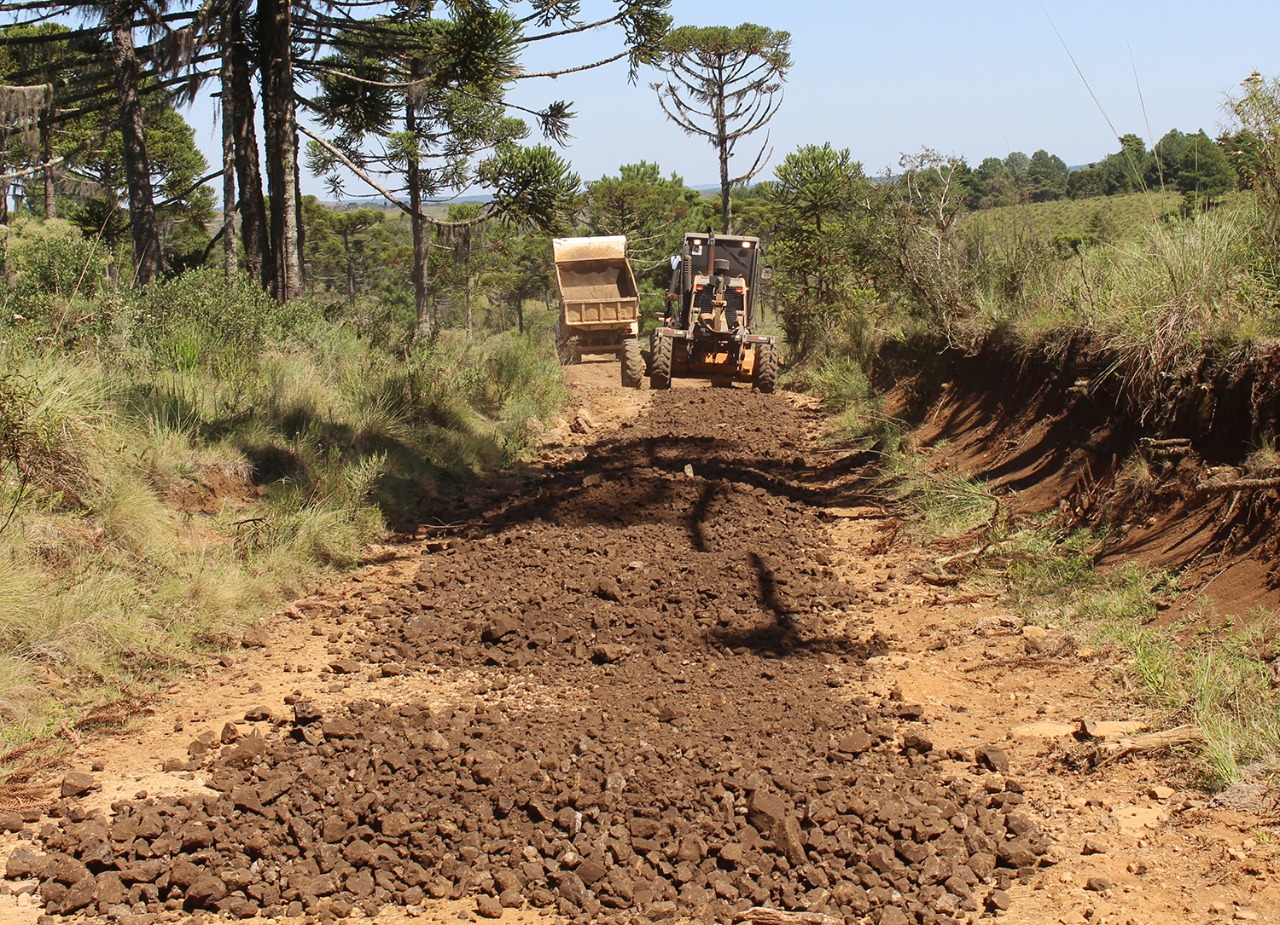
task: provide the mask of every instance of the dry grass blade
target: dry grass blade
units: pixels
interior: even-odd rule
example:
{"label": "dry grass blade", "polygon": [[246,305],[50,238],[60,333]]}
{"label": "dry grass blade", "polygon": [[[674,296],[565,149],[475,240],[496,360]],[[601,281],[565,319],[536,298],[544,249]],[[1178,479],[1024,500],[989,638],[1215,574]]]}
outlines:
{"label": "dry grass blade", "polygon": [[29,785],[5,785],[0,791],[0,813],[12,813],[32,809],[46,809],[52,802],[54,798],[54,792],[47,786]]}

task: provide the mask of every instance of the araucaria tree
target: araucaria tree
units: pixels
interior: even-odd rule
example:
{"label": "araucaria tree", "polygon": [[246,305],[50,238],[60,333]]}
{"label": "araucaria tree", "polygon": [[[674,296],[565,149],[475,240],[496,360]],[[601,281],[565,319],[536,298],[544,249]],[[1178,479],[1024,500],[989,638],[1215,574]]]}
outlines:
{"label": "araucaria tree", "polygon": [[[487,208],[462,221],[473,225],[497,218],[520,226],[552,227],[573,209],[579,180],[547,146],[521,146],[529,130],[522,119],[507,114],[510,109],[534,118],[545,136],[558,142],[568,137],[569,104],[556,100],[537,112],[508,104],[506,90],[515,80],[557,76],[561,71],[530,75],[519,67],[519,53],[526,44],[607,27],[622,28],[627,50],[605,59],[565,70],[580,70],[627,57],[633,74],[638,65],[656,63],[661,52],[660,40],[669,26],[665,0],[613,0],[614,11],[598,20],[580,21],[579,2],[538,0],[520,17],[503,1],[420,4],[399,0],[386,17],[346,25],[334,43],[337,53],[321,61],[321,93],[314,105],[326,129],[337,132],[328,140],[303,129],[313,139],[308,154],[311,170],[339,182],[345,169],[409,213],[414,239],[413,274],[419,333],[428,334],[435,324],[428,293],[427,228],[449,225],[425,214],[424,202],[476,184],[488,188],[494,197]],[[407,193],[408,205],[400,201],[399,192]]]}
{"label": "araucaria tree", "polygon": [[738,142],[765,127],[781,105],[783,84],[791,64],[789,33],[749,23],[733,27],[680,27],[671,31],[664,41],[663,80],[652,84],[665,114],[687,134],[707,139],[717,150],[721,193],[721,227],[724,232],[732,231],[730,192],[733,186],[750,182],[768,158],[768,133],[748,170],[731,177],[729,164]]}
{"label": "araucaria tree", "polygon": [[711,208],[698,193],[687,188],[683,179],[673,173],[664,179],[657,164],[643,161],[621,166],[618,177],[607,176],[588,184],[583,202],[583,222],[592,233],[603,235],[626,235],[629,259],[638,276],[652,275],[664,287],[669,279],[669,255],[680,250],[681,236],[687,229],[707,227],[711,219]]}
{"label": "araucaria tree", "polygon": [[[7,148],[3,132],[45,131],[105,107],[97,101],[109,87],[118,121],[138,284],[145,284],[162,271],[149,145],[143,117],[151,100],[186,101],[206,82],[219,76],[225,132],[222,169],[203,182],[223,176],[224,234],[236,229],[231,214],[239,213],[238,241],[245,266],[283,303],[304,293],[299,133],[315,134],[298,120],[298,106],[319,117],[326,130],[339,132],[324,150],[365,180],[377,160],[404,177],[402,190],[384,190],[395,203],[407,191],[419,255],[425,252],[423,198],[488,182],[480,164],[502,177],[484,218],[544,223],[576,189],[576,177],[547,149],[520,147],[525,125],[508,114],[507,88],[516,80],[553,77],[626,59],[632,79],[639,66],[659,63],[669,0],[406,0],[337,4],[324,0],[106,0],[47,9],[29,0],[0,0],[0,14],[13,14],[15,26],[36,27],[57,12],[78,12],[95,24],[63,34],[33,37],[0,30],[0,148]],[[611,31],[620,47],[597,60],[568,62],[558,70],[532,74],[518,65],[524,46],[594,31]],[[20,62],[14,51],[44,43],[49,57],[69,41],[77,41],[77,67],[45,75]],[[552,141],[566,139],[570,104],[556,100],[537,110],[524,110]],[[34,171],[0,156],[0,187],[68,161],[45,146]],[[344,95],[364,111],[346,111],[336,98]],[[229,244],[224,264],[232,270],[239,256]],[[67,79],[82,64],[93,65],[71,85]],[[258,164],[264,164],[268,211]],[[80,46],[94,45],[91,61]],[[259,157],[258,122],[264,139]],[[505,181],[519,175],[522,187]]]}
{"label": "araucaria tree", "polygon": [[773,233],[769,251],[779,271],[775,284],[782,296],[782,318],[789,343],[802,355],[826,345],[826,341],[838,331],[857,344],[869,328],[867,313],[875,304],[874,294],[866,286],[864,230],[878,193],[848,149],[834,149],[828,144],[801,146],[776,167],[773,180],[760,184],[761,193],[773,211]]}

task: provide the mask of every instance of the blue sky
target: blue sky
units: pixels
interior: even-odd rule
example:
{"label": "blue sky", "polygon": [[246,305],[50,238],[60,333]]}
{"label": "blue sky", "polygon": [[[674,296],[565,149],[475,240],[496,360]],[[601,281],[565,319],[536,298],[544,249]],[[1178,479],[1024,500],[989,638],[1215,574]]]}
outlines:
{"label": "blue sky", "polygon": [[[1131,132],[1153,141],[1172,128],[1216,134],[1225,124],[1223,97],[1255,69],[1268,76],[1280,74],[1280,4],[1223,0],[1215,3],[1135,0],[919,0],[913,3],[822,3],[809,0],[742,0],[714,3],[674,0],[671,10],[677,24],[707,25],[752,22],[791,32],[794,65],[788,77],[782,107],[771,126],[772,166],[800,145],[826,142],[849,149],[871,175],[896,166],[900,156],[925,146],[978,163],[985,157],[1044,148],[1073,165],[1091,162],[1118,148],[1115,135]],[[697,185],[717,182],[714,154],[708,143],[686,137],[660,113],[646,73],[634,87],[627,86],[625,68],[619,65],[595,73],[519,89],[521,98],[563,97],[576,102],[575,137],[567,154],[585,181],[616,173],[621,164],[647,159]],[[1109,126],[1072,63],[1068,48],[1116,131]]]}
{"label": "blue sky", "polygon": [[[800,145],[825,142],[848,149],[870,175],[896,167],[900,156],[925,146],[978,163],[985,157],[1043,148],[1072,165],[1087,163],[1118,149],[1116,134],[1137,133],[1152,143],[1171,128],[1215,134],[1228,123],[1222,102],[1251,71],[1280,76],[1280,4],[1229,0],[1210,3],[1181,0],[919,0],[911,4],[753,0],[712,3],[675,0],[670,7],[677,24],[732,25],[748,21],[791,32],[793,64],[781,109],[771,124],[772,159],[759,178],[767,177],[776,163]],[[657,76],[646,71],[630,86],[622,63],[556,80],[520,81],[512,98],[534,106],[559,98],[572,101],[577,115],[565,154],[585,181],[616,173],[620,165],[647,159],[695,186],[716,183],[715,153],[706,142],[685,136],[664,117],[648,84]],[[617,37],[602,33],[571,41],[551,41],[524,59],[530,71],[580,63],[617,50]],[[218,158],[219,134],[207,109],[189,114],[209,161]],[[304,191],[324,195],[320,181],[304,177]],[[585,14],[610,6],[602,0],[585,0]]]}

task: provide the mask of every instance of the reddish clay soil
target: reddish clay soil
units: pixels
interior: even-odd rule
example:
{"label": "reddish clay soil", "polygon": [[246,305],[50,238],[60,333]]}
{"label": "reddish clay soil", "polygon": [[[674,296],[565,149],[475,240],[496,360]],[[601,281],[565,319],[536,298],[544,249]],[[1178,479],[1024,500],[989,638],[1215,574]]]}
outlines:
{"label": "reddish clay soil", "polygon": [[1280,346],[1271,345],[1225,366],[1207,362],[1183,379],[1169,381],[1159,398],[1140,399],[1126,391],[1110,360],[1084,353],[1053,363],[1041,357],[1014,359],[996,347],[971,358],[947,355],[942,383],[923,412],[906,410],[917,381],[906,377],[890,389],[892,408],[912,421],[917,444],[930,449],[937,464],[986,482],[1009,497],[1011,514],[1056,511],[1066,525],[1104,527],[1106,539],[1098,554],[1101,565],[1134,561],[1179,572],[1184,602],[1195,604],[1202,594],[1224,613],[1243,615],[1255,608],[1280,609],[1280,534],[1273,528],[1280,510],[1280,472],[1251,473],[1244,470],[1250,453],[1275,440],[1280,430]]}
{"label": "reddish clay soil", "polygon": [[541,462],[473,491],[340,585],[296,602],[274,621],[246,635],[243,648],[144,707],[120,734],[80,736],[45,794],[0,794],[1,923],[113,920],[137,925],[223,918],[250,921],[730,922],[760,908],[883,925],[977,921],[1134,925],[1280,920],[1280,857],[1274,789],[1258,779],[1211,798],[1165,752],[1124,752],[1143,723],[1115,665],[1071,636],[1072,626],[1035,626],[994,600],[926,583],[931,557],[897,532],[893,510],[868,482],[868,457],[822,446],[820,414],[804,397],[682,383],[668,393],[619,389],[615,364],[589,363],[569,370],[579,405],[551,435]]}

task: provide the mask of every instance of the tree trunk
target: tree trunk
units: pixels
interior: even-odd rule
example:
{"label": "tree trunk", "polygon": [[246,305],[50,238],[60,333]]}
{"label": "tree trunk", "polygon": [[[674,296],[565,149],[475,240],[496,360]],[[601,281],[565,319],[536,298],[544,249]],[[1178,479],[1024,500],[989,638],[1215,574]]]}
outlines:
{"label": "tree trunk", "polygon": [[[422,205],[420,165],[416,152],[408,160],[406,181],[408,186],[413,247],[413,259],[411,277],[414,289],[417,325],[414,338],[421,340],[429,339],[434,332],[434,321],[432,317],[427,283],[429,270],[425,223],[421,215]],[[405,128],[410,135],[416,135],[417,125],[416,107],[412,87],[407,94]],[[411,76],[416,80],[417,72],[417,61],[411,65]]]}
{"label": "tree trunk", "polygon": [[235,276],[238,264],[236,224],[235,134],[233,129],[234,109],[230,55],[224,54],[220,71],[222,91],[221,97],[222,105],[221,119],[222,129],[223,189],[223,229],[224,274],[228,280]]}
{"label": "tree trunk", "polygon": [[[0,225],[8,225],[10,217],[9,202],[11,186],[11,180],[0,180]],[[0,175],[6,172],[6,163],[4,145],[0,143]],[[7,133],[0,133],[0,142],[7,142]]]}
{"label": "tree trunk", "polygon": [[162,266],[159,239],[143,127],[143,112],[138,90],[139,70],[130,23],[126,22],[111,22],[113,45],[113,58],[119,101],[119,116],[130,211],[132,240],[134,249],[135,285],[145,286],[158,276]]}
{"label": "tree trunk", "polygon": [[731,190],[729,170],[730,150],[729,133],[724,111],[724,84],[722,76],[720,82],[720,91],[716,102],[714,114],[716,133],[716,142],[719,164],[719,176],[721,188],[721,231],[725,234],[731,233],[732,224],[731,207]]}
{"label": "tree trunk", "polygon": [[302,243],[298,178],[298,150],[291,51],[291,9],[289,0],[272,0],[259,6],[263,96],[268,192],[271,200],[270,219],[270,247],[274,261],[274,296],[280,304],[303,295],[301,247]]}
{"label": "tree trunk", "polygon": [[343,246],[346,269],[346,279],[349,309],[354,312],[356,301],[356,284],[349,229],[343,226],[339,231]]}
{"label": "tree trunk", "polygon": [[45,219],[50,220],[56,218],[56,204],[55,200],[52,137],[52,128],[49,122],[53,107],[49,107],[40,126],[40,135],[44,165],[43,176],[45,203],[44,207]]}
{"label": "tree trunk", "polygon": [[729,161],[727,143],[722,142],[719,151],[719,162],[721,193],[721,231],[725,234],[731,233],[731,201],[729,175]]}
{"label": "tree trunk", "polygon": [[468,341],[473,338],[472,277],[472,226],[468,225],[464,228],[465,240],[465,285],[464,290],[466,329]]}
{"label": "tree trunk", "polygon": [[[430,315],[432,330],[434,331],[439,329],[440,322],[439,303],[435,289],[428,289],[428,296],[430,303]],[[440,245],[442,230],[441,226],[435,225],[432,232],[437,246]]]}
{"label": "tree trunk", "polygon": [[240,228],[247,271],[269,292],[274,289],[274,266],[269,254],[268,225],[259,164],[259,152],[256,133],[254,96],[251,77],[252,69],[247,41],[244,32],[243,7],[239,5],[229,11],[224,21],[225,43],[224,53],[230,62],[230,86],[223,89],[223,113],[233,135],[236,182],[239,193]]}

